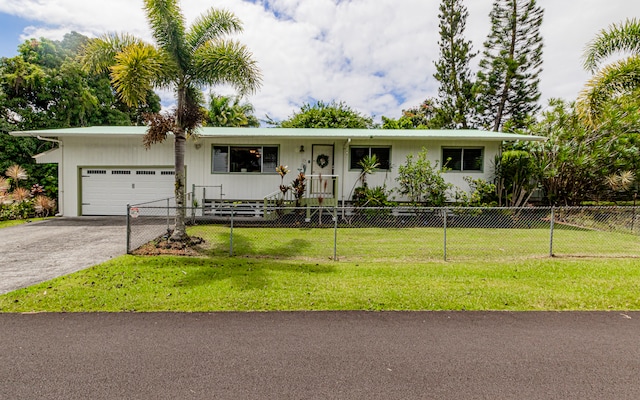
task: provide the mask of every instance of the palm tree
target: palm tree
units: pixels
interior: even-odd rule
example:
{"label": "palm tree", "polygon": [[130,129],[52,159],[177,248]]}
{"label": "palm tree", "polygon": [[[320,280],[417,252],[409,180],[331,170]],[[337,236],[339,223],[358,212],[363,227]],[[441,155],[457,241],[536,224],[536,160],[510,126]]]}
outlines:
{"label": "palm tree", "polygon": [[[640,21],[633,17],[620,24],[613,24],[607,29],[603,30],[588,44],[584,54],[584,67],[594,74],[580,94],[577,103],[577,110],[581,118],[588,126],[593,128],[597,126],[604,107],[612,100],[619,99],[624,96],[630,95],[637,100],[637,93],[640,88]],[[630,53],[627,57],[603,66],[602,63],[610,57],[621,52]]]}
{"label": "palm tree", "polygon": [[254,111],[254,107],[249,103],[240,103],[241,98],[238,96],[222,96],[211,94],[210,97],[207,124],[211,126],[222,127],[259,127],[261,122],[253,115]]}
{"label": "palm tree", "polygon": [[147,119],[149,127],[144,139],[145,146],[165,141],[169,132],[174,134],[176,222],[172,240],[186,240],[185,221],[185,184],[184,161],[186,140],[202,122],[204,116],[201,107],[203,97],[201,89],[206,86],[226,83],[238,89],[243,94],[253,92],[261,85],[261,74],[251,54],[244,45],[223,36],[242,31],[241,22],[230,12],[212,8],[197,18],[189,28],[185,29],[185,21],[176,0],[144,0],[146,15],[151,27],[155,45],[149,44],[130,35],[107,35],[91,41],[85,48],[82,63],[86,70],[95,73],[109,72],[115,90],[128,106],[144,104],[147,91],[154,87],[170,88],[174,90],[177,102],[175,112],[169,115],[154,114]]}

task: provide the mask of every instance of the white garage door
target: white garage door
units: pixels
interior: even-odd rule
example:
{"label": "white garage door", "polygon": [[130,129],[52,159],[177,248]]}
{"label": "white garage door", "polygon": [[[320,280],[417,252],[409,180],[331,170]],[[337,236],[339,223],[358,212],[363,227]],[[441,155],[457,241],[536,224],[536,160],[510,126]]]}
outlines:
{"label": "white garage door", "polygon": [[174,196],[174,184],[175,176],[173,170],[169,168],[137,168],[83,168],[81,172],[82,180],[82,215],[126,215],[126,204],[135,204],[167,198]]}

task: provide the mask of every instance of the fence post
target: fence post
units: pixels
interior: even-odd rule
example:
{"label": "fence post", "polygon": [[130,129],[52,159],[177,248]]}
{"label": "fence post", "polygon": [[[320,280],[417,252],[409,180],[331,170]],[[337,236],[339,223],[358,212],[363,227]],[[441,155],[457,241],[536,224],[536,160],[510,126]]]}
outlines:
{"label": "fence post", "polygon": [[170,199],[168,197],[166,200],[167,206],[166,204],[167,216],[167,234],[169,235],[171,234],[170,227],[170,211],[169,207],[170,203]]}
{"label": "fence post", "polygon": [[230,242],[229,255],[230,257],[233,256],[233,238],[234,218],[234,211],[235,205],[232,205],[231,211],[230,226]]}
{"label": "fence post", "polygon": [[555,210],[555,206],[551,206],[550,225],[550,242],[549,253],[549,257],[553,257],[553,240],[554,230]]}
{"label": "fence post", "polygon": [[337,205],[335,205],[333,215],[334,213],[334,258],[333,256],[334,261],[338,261],[337,254],[337,236],[338,222]]}
{"label": "fence post", "polygon": [[126,221],[126,254],[130,254],[131,249],[130,248],[131,235],[130,216],[130,208],[131,208],[130,204],[127,204]]}
{"label": "fence post", "polygon": [[447,261],[447,217],[448,211],[446,207],[443,210],[443,217],[444,237],[444,242],[443,246],[444,254],[444,261]]}

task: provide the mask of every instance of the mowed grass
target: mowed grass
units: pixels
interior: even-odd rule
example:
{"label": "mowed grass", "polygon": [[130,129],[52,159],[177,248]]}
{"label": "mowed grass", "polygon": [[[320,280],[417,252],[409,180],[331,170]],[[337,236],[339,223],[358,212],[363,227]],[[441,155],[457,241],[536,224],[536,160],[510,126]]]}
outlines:
{"label": "mowed grass", "polygon": [[[445,260],[445,241],[443,228],[339,228],[336,235],[333,228],[248,228],[234,228],[233,237],[233,255],[283,258],[288,259],[332,259],[334,255],[334,234],[337,239],[335,254],[341,261],[383,261],[388,260],[412,262]],[[446,235],[446,260],[510,260],[516,258],[548,257],[552,250],[554,255],[581,257],[640,257],[640,237],[630,234],[571,228],[558,225],[553,234],[553,249],[550,243],[550,232],[548,228],[520,229],[498,229],[448,228]],[[215,225],[204,225],[189,228],[189,234],[205,238],[208,244],[207,255],[228,255],[230,245],[230,227]]]}
{"label": "mowed grass", "polygon": [[229,257],[229,228],[220,226],[198,226],[190,228],[189,234],[204,237],[207,242],[199,257],[159,256],[123,256],[89,269],[0,296],[0,312],[81,311],[188,311],[351,310],[640,310],[640,262],[637,257],[617,258],[611,256],[639,254],[638,236],[582,230],[559,229],[555,234],[557,247],[567,246],[573,255],[581,252],[601,256],[597,258],[548,257],[549,233],[546,229],[451,229],[447,231],[448,262],[443,261],[443,234],[441,230],[428,228],[383,229],[377,228],[345,228],[338,231],[338,261],[333,260],[334,229],[309,228],[236,228],[233,237],[235,257]]}
{"label": "mowed grass", "polygon": [[325,261],[313,262],[235,257],[213,257],[191,258],[171,256],[123,256],[98,266],[44,283],[0,296],[0,312],[79,311],[224,311],[312,310],[640,310],[640,269],[636,259],[533,259],[508,262],[425,262],[419,263],[370,261],[361,263]]}

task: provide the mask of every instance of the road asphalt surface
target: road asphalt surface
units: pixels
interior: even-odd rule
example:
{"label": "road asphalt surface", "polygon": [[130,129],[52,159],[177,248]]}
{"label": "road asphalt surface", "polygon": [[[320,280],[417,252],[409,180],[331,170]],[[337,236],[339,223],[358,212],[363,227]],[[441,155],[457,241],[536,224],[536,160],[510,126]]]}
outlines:
{"label": "road asphalt surface", "polygon": [[63,217],[43,221],[27,223],[21,225],[0,229],[0,294],[42,282],[101,263],[126,252],[126,222],[124,217],[81,217],[73,218]]}
{"label": "road asphalt surface", "polygon": [[163,313],[0,314],[0,399],[493,399],[640,399],[640,313],[613,312],[378,312]]}

